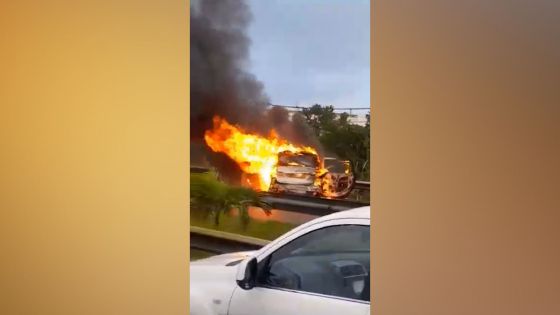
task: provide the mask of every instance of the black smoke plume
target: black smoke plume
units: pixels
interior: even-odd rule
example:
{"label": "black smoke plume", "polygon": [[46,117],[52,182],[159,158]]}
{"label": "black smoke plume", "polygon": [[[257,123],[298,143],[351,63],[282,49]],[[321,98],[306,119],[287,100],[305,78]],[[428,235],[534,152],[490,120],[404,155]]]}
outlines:
{"label": "black smoke plume", "polygon": [[216,115],[223,117],[231,123],[240,125],[245,129],[267,135],[272,127],[276,129],[279,135],[299,144],[316,145],[301,134],[296,133],[286,111],[279,109],[268,112],[267,107],[269,100],[264,91],[263,85],[248,70],[250,40],[245,32],[252,18],[248,4],[242,0],[201,0],[191,1],[190,64],[191,143],[191,160],[193,164],[207,163],[218,168],[222,175],[235,177],[239,175],[240,171],[236,164],[221,154],[213,154],[204,144],[204,131],[212,127],[212,118]]}
{"label": "black smoke plume", "polygon": [[247,27],[251,19],[251,15],[247,4],[241,0],[201,0],[191,5],[190,63],[191,97],[191,137],[195,140],[202,139],[205,130],[212,127],[212,118],[215,114],[226,118],[229,122],[245,126],[249,126],[256,131],[265,132],[265,126],[259,118],[263,115],[268,99],[263,91],[263,85],[251,74],[246,71],[248,61],[250,41],[246,34]]}

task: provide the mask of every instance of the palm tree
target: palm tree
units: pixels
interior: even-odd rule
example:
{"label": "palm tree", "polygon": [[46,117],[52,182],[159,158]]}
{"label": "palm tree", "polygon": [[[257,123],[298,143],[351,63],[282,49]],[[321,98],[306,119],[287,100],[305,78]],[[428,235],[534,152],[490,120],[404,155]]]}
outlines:
{"label": "palm tree", "polygon": [[266,214],[270,214],[271,206],[260,199],[258,193],[248,188],[231,186],[219,181],[215,173],[200,173],[198,174],[191,174],[191,208],[201,212],[206,217],[213,216],[215,225],[219,225],[221,215],[228,212],[233,209],[238,209],[242,226],[246,228],[250,220],[247,207],[254,206],[261,208]]}

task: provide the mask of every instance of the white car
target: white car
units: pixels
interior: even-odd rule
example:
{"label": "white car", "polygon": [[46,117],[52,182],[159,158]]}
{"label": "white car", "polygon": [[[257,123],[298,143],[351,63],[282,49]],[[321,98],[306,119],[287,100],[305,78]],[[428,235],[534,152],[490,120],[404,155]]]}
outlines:
{"label": "white car", "polygon": [[319,315],[365,315],[370,313],[370,207],[363,207],[321,217],[301,225],[256,251],[221,255],[191,262],[190,273],[190,314],[197,315]]}

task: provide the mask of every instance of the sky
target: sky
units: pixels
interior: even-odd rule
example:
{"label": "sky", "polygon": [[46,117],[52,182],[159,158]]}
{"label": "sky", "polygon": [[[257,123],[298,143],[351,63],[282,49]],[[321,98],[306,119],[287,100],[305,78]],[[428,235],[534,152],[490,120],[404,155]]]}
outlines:
{"label": "sky", "polygon": [[249,36],[252,42],[250,50],[251,55],[249,69],[263,84],[273,104],[308,106],[316,103],[338,107],[370,107],[370,8],[368,0],[247,0],[253,15],[253,20],[249,28]]}

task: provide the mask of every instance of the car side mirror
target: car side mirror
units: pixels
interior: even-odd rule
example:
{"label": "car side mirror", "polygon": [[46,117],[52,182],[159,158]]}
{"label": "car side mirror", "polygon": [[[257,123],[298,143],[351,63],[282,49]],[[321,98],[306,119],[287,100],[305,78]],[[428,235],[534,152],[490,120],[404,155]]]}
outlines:
{"label": "car side mirror", "polygon": [[240,263],[237,275],[237,283],[241,288],[245,290],[249,290],[256,286],[257,272],[257,260],[253,257],[249,257]]}

